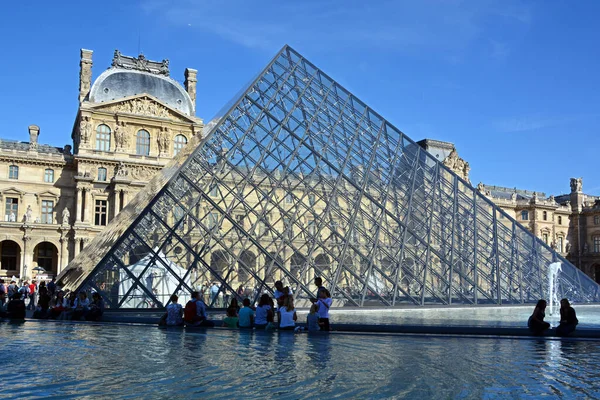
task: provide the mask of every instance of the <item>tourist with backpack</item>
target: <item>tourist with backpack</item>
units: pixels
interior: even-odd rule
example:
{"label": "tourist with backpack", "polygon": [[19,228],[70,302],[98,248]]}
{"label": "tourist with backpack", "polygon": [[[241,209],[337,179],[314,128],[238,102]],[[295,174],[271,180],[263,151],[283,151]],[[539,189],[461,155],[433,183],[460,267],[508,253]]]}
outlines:
{"label": "tourist with backpack", "polygon": [[18,288],[15,281],[13,280],[12,280],[9,285],[7,289],[7,297],[8,301],[12,300],[13,296],[18,292]]}
{"label": "tourist with backpack", "polygon": [[184,319],[187,324],[193,326],[213,327],[214,323],[207,320],[206,308],[206,304],[202,300],[199,292],[194,290],[191,294],[191,299],[187,303],[184,310]]}

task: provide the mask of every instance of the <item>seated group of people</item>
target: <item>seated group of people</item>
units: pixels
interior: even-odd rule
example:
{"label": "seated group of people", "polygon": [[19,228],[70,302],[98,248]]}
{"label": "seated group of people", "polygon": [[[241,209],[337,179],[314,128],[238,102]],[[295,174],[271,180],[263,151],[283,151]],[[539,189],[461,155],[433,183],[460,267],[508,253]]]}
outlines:
{"label": "seated group of people", "polygon": [[[578,323],[575,310],[571,306],[567,298],[565,298],[560,301],[561,306],[560,311],[560,322],[556,329],[556,336],[567,336],[574,332]],[[543,335],[546,330],[550,329],[550,324],[544,321],[547,304],[546,300],[539,300],[537,303],[533,313],[528,320],[528,327],[533,334],[538,336]]]}
{"label": "seated group of people", "polygon": [[[91,302],[88,298],[86,292],[73,293],[67,298],[62,290],[58,291],[55,296],[45,287],[40,287],[37,305],[33,314],[33,318],[40,319],[57,319],[80,320],[96,321],[100,319],[104,311],[104,301],[99,293],[93,293]],[[10,301],[6,302],[2,292],[0,292],[0,317],[19,320],[25,319],[26,315],[26,306],[21,294],[15,293]]]}
{"label": "seated group of people", "polygon": [[179,297],[174,294],[170,297],[171,302],[166,308],[166,312],[159,322],[159,325],[172,326],[182,326],[186,324],[193,326],[199,326],[210,327],[214,326],[214,322],[207,320],[206,305],[201,298],[201,294],[197,291],[193,291],[191,294],[191,298],[185,306],[185,308],[180,304],[178,302]]}
{"label": "seated group of people", "polygon": [[[244,298],[240,307],[236,298],[232,299],[222,323],[222,327],[246,329],[269,329],[294,330],[301,329],[296,326],[297,318],[293,295],[288,287],[284,288],[281,282],[277,281],[275,285],[275,299],[277,303],[277,308],[273,299],[267,294],[262,295],[257,306],[252,308],[250,298]],[[207,319],[206,306],[199,292],[195,291],[191,293],[191,298],[184,307],[178,303],[178,295],[172,295],[170,304],[166,308],[166,312],[160,320],[158,325],[171,326],[181,326],[185,324],[195,326],[207,327],[215,325]],[[312,305],[307,318],[306,327],[308,331],[330,330],[329,319],[329,309],[332,304],[331,296],[328,290],[322,286],[322,278],[316,277],[315,282],[318,288],[316,298],[311,299]],[[275,315],[277,315],[278,324],[275,323]]]}

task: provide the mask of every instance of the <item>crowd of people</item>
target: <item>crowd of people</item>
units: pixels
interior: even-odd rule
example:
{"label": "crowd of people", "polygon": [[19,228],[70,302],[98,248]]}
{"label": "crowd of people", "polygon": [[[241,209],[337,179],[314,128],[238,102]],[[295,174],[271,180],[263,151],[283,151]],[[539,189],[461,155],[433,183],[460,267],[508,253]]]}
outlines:
{"label": "crowd of people", "polygon": [[[560,320],[559,324],[556,328],[556,336],[567,336],[574,332],[579,321],[578,321],[575,310],[571,306],[567,298],[563,298],[560,302],[561,306],[560,311]],[[543,335],[551,326],[548,322],[544,321],[547,304],[546,300],[543,299],[538,301],[534,310],[528,321],[528,328],[534,335],[539,336]]]}
{"label": "crowd of people", "polygon": [[[323,285],[322,278],[317,277],[313,280],[317,288],[316,297],[311,299],[312,306],[307,316],[306,327],[297,326],[297,316],[292,289],[284,287],[281,281],[275,282],[274,299],[265,293],[260,298],[257,304],[253,306],[249,298],[244,297],[241,308],[236,297],[232,298],[227,307],[225,316],[222,322],[223,327],[244,329],[287,330],[330,331],[329,310],[332,304],[331,294]],[[185,306],[178,303],[179,297],[172,294],[170,303],[166,308],[166,312],[160,320],[158,325],[171,326],[181,326],[185,325],[209,327],[214,326],[214,322],[208,320],[206,313],[206,305],[202,299],[202,294],[197,291],[191,292],[191,298]],[[215,297],[218,292],[218,288],[213,291],[211,286],[209,290],[211,297],[210,303],[214,303]]]}
{"label": "crowd of people", "polygon": [[101,318],[105,307],[103,297],[95,291],[89,300],[87,293],[83,291],[79,293],[71,292],[67,293],[57,287],[54,277],[50,282],[32,280],[31,282],[25,280],[19,284],[13,279],[7,286],[4,280],[0,278],[0,317],[15,320],[25,320],[27,310],[33,311],[32,318],[41,319],[80,320],[96,321]]}
{"label": "crowd of people", "polygon": [[[280,281],[275,282],[273,298],[266,293],[261,296],[257,304],[253,305],[246,291],[241,286],[227,304],[226,314],[222,321],[223,327],[244,329],[330,331],[329,312],[332,302],[331,294],[323,285],[322,278],[316,277],[313,281],[317,288],[315,297],[310,299],[312,304],[304,326],[297,326],[298,319],[292,290]],[[98,321],[102,317],[105,306],[102,296],[97,292],[93,292],[90,299],[85,291],[67,293],[57,287],[55,280],[38,282],[25,280],[18,282],[12,279],[8,285],[0,278],[0,318],[23,320],[28,310],[33,310],[33,318],[46,319]],[[174,294],[159,324],[169,326],[194,326],[211,327],[216,324],[207,317],[207,306],[203,299],[205,293],[209,297],[211,304],[214,304],[220,290],[216,284],[207,285],[200,291],[192,291],[190,300],[184,305],[178,303],[179,297]],[[566,298],[560,301],[560,322],[556,329],[556,336],[567,336],[574,332],[579,322],[575,311]],[[545,320],[546,300],[539,300],[532,314],[528,320],[528,329],[535,335],[543,335],[551,326]],[[243,297],[242,306],[238,302],[237,297]]]}

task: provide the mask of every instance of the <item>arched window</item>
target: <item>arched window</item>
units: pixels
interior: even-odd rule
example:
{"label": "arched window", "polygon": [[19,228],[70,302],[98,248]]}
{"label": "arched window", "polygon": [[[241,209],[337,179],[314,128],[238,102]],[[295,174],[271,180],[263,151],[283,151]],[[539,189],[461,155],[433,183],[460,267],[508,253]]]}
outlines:
{"label": "arched window", "polygon": [[521,219],[524,220],[524,221],[529,219],[529,214],[527,210],[523,210],[521,213]]}
{"label": "arched window", "polygon": [[110,151],[111,131],[109,127],[106,124],[102,124],[97,127],[96,132],[96,150],[103,151]]}
{"label": "arched window", "polygon": [[44,178],[44,182],[51,183],[55,182],[54,181],[54,170],[50,169],[45,169]]}
{"label": "arched window", "polygon": [[183,135],[180,134],[174,137],[174,149],[173,154],[174,156],[178,154],[183,147],[187,144],[187,138]]}
{"label": "arched window", "polygon": [[546,221],[547,219],[547,212],[545,211],[543,211],[543,220]]}
{"label": "arched window", "polygon": [[15,165],[10,165],[9,168],[9,179],[18,179],[19,169],[19,167]]}
{"label": "arched window", "polygon": [[558,216],[558,224],[561,225],[562,223],[562,216]]}
{"label": "arched window", "polygon": [[147,131],[142,129],[143,130],[138,131],[136,135],[136,155],[142,155],[146,156],[150,154],[150,135]]}
{"label": "arched window", "polygon": [[98,181],[106,181],[107,179],[107,169],[102,167],[101,167],[99,168],[98,169]]}

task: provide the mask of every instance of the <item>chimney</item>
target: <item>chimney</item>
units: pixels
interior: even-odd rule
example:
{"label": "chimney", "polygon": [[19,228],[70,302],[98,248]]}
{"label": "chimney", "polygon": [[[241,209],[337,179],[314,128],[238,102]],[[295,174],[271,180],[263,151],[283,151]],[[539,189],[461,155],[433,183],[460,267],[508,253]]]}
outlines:
{"label": "chimney", "polygon": [[88,95],[90,91],[91,86],[92,68],[92,57],[93,51],[91,50],[81,49],[80,70],[79,98],[80,105]]}
{"label": "chimney", "polygon": [[29,133],[29,149],[32,150],[36,149],[38,144],[38,138],[40,130],[39,126],[35,125],[31,125],[28,127]]}
{"label": "chimney", "polygon": [[187,91],[191,98],[193,104],[195,109],[196,97],[197,72],[197,70],[189,68],[186,68],[185,73],[185,87]]}

